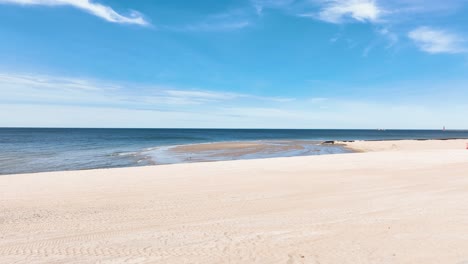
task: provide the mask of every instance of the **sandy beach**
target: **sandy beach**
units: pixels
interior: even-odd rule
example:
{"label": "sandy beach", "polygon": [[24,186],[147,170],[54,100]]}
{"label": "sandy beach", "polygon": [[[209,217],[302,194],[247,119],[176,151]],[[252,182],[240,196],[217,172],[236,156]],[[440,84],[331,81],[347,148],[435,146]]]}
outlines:
{"label": "sandy beach", "polygon": [[0,263],[286,263],[349,264],[364,263],[431,263],[468,264],[468,159],[467,140],[432,140],[422,141],[406,140],[402,141],[360,141],[345,144],[360,153],[168,165],[128,168],[10,175],[0,176]]}

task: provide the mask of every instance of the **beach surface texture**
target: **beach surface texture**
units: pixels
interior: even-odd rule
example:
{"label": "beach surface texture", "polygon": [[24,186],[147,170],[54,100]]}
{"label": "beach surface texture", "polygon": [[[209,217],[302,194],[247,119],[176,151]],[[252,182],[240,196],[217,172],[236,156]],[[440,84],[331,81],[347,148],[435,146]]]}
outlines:
{"label": "beach surface texture", "polygon": [[438,140],[410,141],[361,141],[344,143],[359,153],[182,164],[127,168],[10,175],[0,176],[0,263],[271,263],[308,263],[335,264],[380,263],[468,264],[468,140]]}

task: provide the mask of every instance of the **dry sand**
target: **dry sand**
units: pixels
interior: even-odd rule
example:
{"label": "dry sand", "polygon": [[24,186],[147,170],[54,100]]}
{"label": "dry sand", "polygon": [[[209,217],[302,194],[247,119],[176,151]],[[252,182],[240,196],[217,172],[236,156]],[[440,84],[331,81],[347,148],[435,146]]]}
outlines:
{"label": "dry sand", "polygon": [[421,141],[357,142],[348,144],[352,148],[373,152],[319,156],[184,164],[131,168],[0,176],[0,263],[286,263],[340,263],[435,263],[468,264],[468,152],[465,148],[466,141]]}

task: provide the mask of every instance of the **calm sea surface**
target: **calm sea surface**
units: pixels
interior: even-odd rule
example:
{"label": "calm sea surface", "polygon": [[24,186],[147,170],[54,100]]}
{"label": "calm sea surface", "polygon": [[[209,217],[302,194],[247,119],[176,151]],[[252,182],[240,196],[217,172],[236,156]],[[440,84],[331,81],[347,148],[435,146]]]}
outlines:
{"label": "calm sea surface", "polygon": [[[16,128],[0,128],[0,174],[6,174],[49,171],[121,167],[187,162],[186,160],[171,156],[170,152],[166,151],[172,146],[190,144],[231,141],[245,141],[304,140],[316,142],[312,148],[308,147],[302,151],[248,154],[250,156],[239,156],[238,159],[247,158],[252,158],[343,153],[348,151],[338,146],[324,146],[319,143],[326,140],[379,140],[402,139],[433,139],[468,138],[468,131],[414,130],[289,130],[257,129],[58,129]],[[217,160],[224,159],[218,156]]]}

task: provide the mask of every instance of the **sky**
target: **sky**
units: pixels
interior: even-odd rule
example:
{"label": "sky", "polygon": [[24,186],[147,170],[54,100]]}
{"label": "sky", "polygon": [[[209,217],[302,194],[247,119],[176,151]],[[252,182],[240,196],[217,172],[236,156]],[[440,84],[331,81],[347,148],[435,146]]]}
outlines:
{"label": "sky", "polygon": [[468,0],[197,0],[138,0],[128,1],[104,0],[0,0],[0,127],[106,127],[231,128],[360,128],[431,129],[468,129]]}

